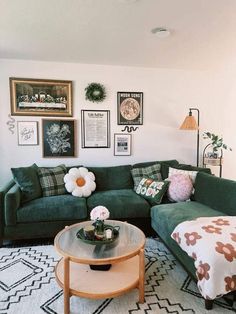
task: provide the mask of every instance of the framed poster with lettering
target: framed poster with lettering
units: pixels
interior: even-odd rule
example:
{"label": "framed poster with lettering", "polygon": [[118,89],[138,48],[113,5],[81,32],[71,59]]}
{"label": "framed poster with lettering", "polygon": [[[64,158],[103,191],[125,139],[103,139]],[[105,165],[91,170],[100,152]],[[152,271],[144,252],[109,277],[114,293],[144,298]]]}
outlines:
{"label": "framed poster with lettering", "polygon": [[27,146],[38,145],[38,122],[36,121],[19,121],[17,122],[18,136],[18,145],[21,146]]}
{"label": "framed poster with lettering", "polygon": [[143,93],[141,92],[118,92],[117,95],[117,115],[118,125],[142,125],[143,123]]}
{"label": "framed poster with lettering", "polygon": [[110,110],[82,110],[81,112],[82,118],[81,116],[82,126],[82,148],[110,148]]}

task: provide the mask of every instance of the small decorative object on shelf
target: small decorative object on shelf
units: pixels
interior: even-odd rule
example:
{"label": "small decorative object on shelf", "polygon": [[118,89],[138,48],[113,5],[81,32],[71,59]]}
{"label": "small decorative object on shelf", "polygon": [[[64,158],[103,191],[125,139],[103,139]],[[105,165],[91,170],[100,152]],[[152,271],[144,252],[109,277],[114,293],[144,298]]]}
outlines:
{"label": "small decorative object on shelf", "polygon": [[93,225],[95,228],[95,238],[99,239],[103,239],[105,236],[105,229],[104,220],[108,219],[110,214],[108,209],[106,207],[102,206],[97,206],[91,211],[90,216],[91,220],[95,221],[94,222]]}
{"label": "small decorative object on shelf", "polygon": [[211,142],[207,145],[206,146],[203,151],[203,165],[204,167],[209,166],[218,166],[219,168],[219,175],[221,178],[222,174],[223,154],[223,149],[232,151],[232,148],[228,147],[227,145],[223,143],[223,138],[219,136],[209,132],[204,132],[203,134],[203,138],[205,139],[209,139]]}
{"label": "small decorative object on shelf", "polygon": [[85,89],[85,94],[86,100],[88,100],[94,102],[102,102],[106,97],[106,92],[105,88],[102,84],[98,83],[90,83]]}

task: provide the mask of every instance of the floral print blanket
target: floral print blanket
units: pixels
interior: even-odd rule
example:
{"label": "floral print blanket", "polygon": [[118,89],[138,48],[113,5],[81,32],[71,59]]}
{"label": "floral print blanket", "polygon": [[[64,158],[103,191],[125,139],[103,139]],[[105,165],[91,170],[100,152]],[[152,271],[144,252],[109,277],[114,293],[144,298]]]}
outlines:
{"label": "floral print blanket", "polygon": [[193,258],[196,269],[196,273],[198,280],[198,288],[202,295],[206,299],[214,299],[230,292],[236,290],[236,217],[232,216],[219,216],[217,217],[202,217],[192,221],[186,221],[176,226],[171,236],[188,255]]}

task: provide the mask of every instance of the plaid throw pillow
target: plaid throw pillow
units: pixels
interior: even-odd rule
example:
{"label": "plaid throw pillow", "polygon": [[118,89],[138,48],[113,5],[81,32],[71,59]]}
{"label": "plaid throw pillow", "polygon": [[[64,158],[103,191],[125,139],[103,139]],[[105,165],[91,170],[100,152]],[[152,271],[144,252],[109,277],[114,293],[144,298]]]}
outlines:
{"label": "plaid throw pillow", "polygon": [[131,171],[134,183],[134,190],[136,191],[137,188],[140,182],[143,177],[150,178],[155,180],[160,181],[162,180],[161,171],[160,173],[161,165],[162,164],[155,164],[150,166],[142,168],[133,168]]}
{"label": "plaid throw pillow", "polygon": [[52,196],[57,195],[66,194],[65,184],[63,179],[67,171],[66,167],[65,165],[61,165],[53,168],[46,168],[40,167],[38,168],[38,172],[41,188],[42,188],[43,196]]}

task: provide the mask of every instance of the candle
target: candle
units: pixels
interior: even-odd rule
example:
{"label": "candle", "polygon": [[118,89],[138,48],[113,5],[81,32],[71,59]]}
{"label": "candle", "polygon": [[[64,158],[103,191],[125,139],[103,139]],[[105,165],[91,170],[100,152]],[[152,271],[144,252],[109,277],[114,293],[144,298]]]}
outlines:
{"label": "candle", "polygon": [[111,239],[112,237],[112,230],[110,229],[106,229],[106,237],[107,239]]}

